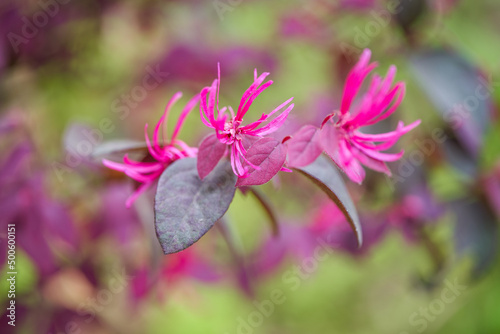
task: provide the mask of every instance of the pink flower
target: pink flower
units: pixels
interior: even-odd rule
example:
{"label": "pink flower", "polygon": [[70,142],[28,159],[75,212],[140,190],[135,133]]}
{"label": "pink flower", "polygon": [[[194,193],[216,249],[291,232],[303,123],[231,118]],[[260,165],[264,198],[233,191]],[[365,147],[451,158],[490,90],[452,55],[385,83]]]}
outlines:
{"label": "pink flower", "polygon": [[361,127],[375,124],[387,118],[395,111],[402,101],[405,93],[405,86],[404,82],[397,82],[393,87],[393,81],[396,74],[396,67],[391,65],[385,78],[375,75],[373,76],[367,91],[362,97],[357,105],[353,107],[353,101],[369,73],[376,67],[378,63],[369,63],[371,54],[370,50],[365,49],[358,62],[350,72],[347,77],[341,104],[340,110],[327,116],[323,122],[321,132],[321,143],[324,150],[345,173],[355,182],[360,183],[364,180],[365,172],[362,165],[377,171],[385,173],[390,176],[392,174],[384,162],[399,160],[405,151],[394,154],[380,152],[391,148],[403,134],[408,132],[420,124],[420,119],[406,126],[400,121],[396,129],[391,132],[379,134],[367,134],[360,131]]}
{"label": "pink flower", "polygon": [[[197,95],[190,100],[182,111],[169,142],[162,144],[163,140],[163,133],[166,133],[166,126],[168,114],[171,108],[182,96],[182,92],[177,92],[168,103],[162,116],[156,126],[153,135],[152,144],[147,133],[148,124],[145,125],[145,137],[149,154],[146,158],[141,161],[135,161],[129,158],[127,153],[123,159],[123,163],[119,163],[103,159],[103,164],[109,168],[125,173],[128,176],[141,184],[134,193],[130,196],[126,202],[126,206],[130,207],[140,194],[144,192],[150,185],[158,179],[166,168],[172,163],[177,160],[188,157],[195,157],[197,154],[197,149],[189,146],[185,143],[177,138],[186,117],[199,101],[199,95]],[[159,139],[160,130],[162,139]]]}
{"label": "pink flower", "polygon": [[[263,73],[258,77],[256,68],[254,72],[254,81],[242,96],[236,114],[230,106],[219,109],[220,65],[218,65],[218,79],[215,79],[210,87],[205,87],[201,92],[200,114],[202,121],[206,126],[215,129],[215,134],[206,137],[200,145],[200,149],[198,170],[202,179],[207,175],[225,154],[228,148],[229,151],[232,169],[239,178],[247,178],[252,171],[259,171],[264,168],[264,160],[267,162],[271,161],[271,170],[277,168],[276,172],[283,168],[286,152],[280,148],[281,143],[270,139],[262,142],[258,145],[253,144],[252,158],[247,155],[247,151],[252,143],[275,131],[284,123],[294,104],[287,105],[294,99],[292,97],[267,114],[263,114],[258,120],[247,125],[242,125],[243,119],[256,97],[272,84],[272,80],[263,83],[269,73]],[[260,126],[273,115],[285,107],[287,108],[266,125]],[[259,182],[264,181],[263,177]],[[266,177],[273,173],[271,172]]]}

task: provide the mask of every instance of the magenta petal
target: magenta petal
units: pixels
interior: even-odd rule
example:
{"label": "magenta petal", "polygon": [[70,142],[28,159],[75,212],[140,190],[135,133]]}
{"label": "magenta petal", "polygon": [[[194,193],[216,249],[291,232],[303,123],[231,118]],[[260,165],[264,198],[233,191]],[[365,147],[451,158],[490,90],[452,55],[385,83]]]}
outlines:
{"label": "magenta petal", "polygon": [[354,156],[360,163],[373,170],[384,173],[389,176],[392,176],[391,172],[387,166],[384,161],[377,160],[370,157],[366,155],[358,150],[354,148],[353,148],[352,152]]}
{"label": "magenta petal", "polygon": [[338,147],[338,151],[331,155],[326,152],[327,154],[346,175],[354,182],[361,184],[365,177],[365,172],[358,160],[356,160],[352,153],[352,148],[349,143],[344,140],[340,140]]}
{"label": "magenta petal", "polygon": [[227,145],[220,142],[215,134],[212,134],[205,137],[200,144],[198,154],[197,164],[197,168],[200,179],[204,179],[215,167],[222,157],[223,157],[227,147]]}
{"label": "magenta petal", "polygon": [[248,176],[244,178],[239,178],[236,184],[239,187],[243,186],[258,185],[264,184],[271,180],[281,169],[286,159],[286,150],[283,144],[274,138],[267,137],[259,140],[250,147],[245,158],[252,164],[261,168],[257,170],[249,166],[248,169]]}
{"label": "magenta petal", "polygon": [[404,150],[402,150],[398,153],[392,154],[386,153],[382,153],[377,151],[371,150],[362,150],[366,155],[374,159],[382,161],[396,161],[400,159],[404,154]]}
{"label": "magenta petal", "polygon": [[358,131],[355,135],[359,140],[366,141],[372,141],[377,142],[388,141],[394,139],[395,137],[399,137],[405,134],[413,129],[422,122],[418,120],[406,126],[402,126],[401,120],[398,125],[397,129],[391,132],[379,134],[368,134],[362,133]]}
{"label": "magenta petal", "polygon": [[258,136],[263,136],[271,133],[274,132],[280,128],[286,120],[287,117],[290,112],[293,108],[295,104],[291,104],[289,107],[278,116],[262,128],[247,132],[246,133],[251,135]]}
{"label": "magenta petal", "polygon": [[320,130],[319,139],[320,144],[325,153],[331,157],[333,157],[337,155],[339,144],[339,134],[336,128],[331,122],[327,122]]}
{"label": "magenta petal", "polygon": [[150,184],[151,183],[144,183],[138,187],[127,199],[125,204],[127,208],[130,208],[137,198],[149,188]]}
{"label": "magenta petal", "polygon": [[198,102],[200,99],[200,94],[197,94],[188,102],[182,111],[174,130],[174,131],[171,138],[171,142],[175,141],[180,131],[185,120],[185,119]]}
{"label": "magenta petal", "polygon": [[306,166],[313,162],[321,154],[322,150],[319,140],[320,136],[320,130],[312,125],[305,125],[296,132],[291,139],[287,142],[288,146],[288,165],[291,167],[301,167]]}

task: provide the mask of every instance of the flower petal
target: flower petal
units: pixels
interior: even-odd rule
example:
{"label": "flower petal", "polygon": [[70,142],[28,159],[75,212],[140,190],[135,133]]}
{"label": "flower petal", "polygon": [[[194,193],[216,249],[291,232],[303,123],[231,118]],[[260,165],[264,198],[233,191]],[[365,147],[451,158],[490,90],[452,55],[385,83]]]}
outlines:
{"label": "flower petal", "polygon": [[225,154],[227,147],[228,146],[220,142],[215,134],[212,134],[205,137],[200,144],[199,147],[197,163],[197,168],[200,179],[203,180],[215,167]]}

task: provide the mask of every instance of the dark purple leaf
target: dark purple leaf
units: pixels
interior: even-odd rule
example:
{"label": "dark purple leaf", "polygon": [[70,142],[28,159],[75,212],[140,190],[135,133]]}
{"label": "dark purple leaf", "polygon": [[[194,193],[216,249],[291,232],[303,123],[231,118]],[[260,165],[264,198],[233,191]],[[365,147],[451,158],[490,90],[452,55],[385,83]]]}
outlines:
{"label": "dark purple leaf", "polygon": [[310,125],[305,125],[296,132],[288,142],[288,166],[293,167],[299,167],[306,166],[313,162],[322,153],[322,149],[319,143],[319,130],[317,127]]}
{"label": "dark purple leaf", "polygon": [[427,8],[426,1],[418,0],[397,0],[397,6],[394,12],[394,17],[396,21],[406,33],[410,32],[412,27],[425,12]]}
{"label": "dark purple leaf", "polygon": [[197,163],[197,168],[199,176],[202,180],[212,171],[223,156],[226,151],[227,145],[221,143],[215,134],[212,134],[205,137],[200,144],[199,147]]}
{"label": "dark purple leaf", "polygon": [[296,169],[307,177],[322,189],[336,204],[341,210],[348,221],[357,237],[358,245],[362,246],[362,232],[361,227],[355,206],[339,174],[336,169],[324,155],[320,155],[313,163],[305,167],[297,168]]}
{"label": "dark purple leaf", "polygon": [[234,196],[235,190],[236,177],[233,172],[231,166],[227,160],[221,161],[212,172],[202,181],[198,175],[196,158],[187,158],[176,161],[164,171],[159,180],[155,201],[155,224],[157,236],[165,254],[178,252],[190,246],[201,238],[227,210]]}
{"label": "dark purple leaf", "polygon": [[470,156],[464,149],[456,140],[453,136],[449,136],[450,139],[446,141],[441,144],[441,149],[447,162],[456,169],[456,170],[469,177],[474,178],[477,174],[479,170],[478,162],[471,158]]}
{"label": "dark purple leaf", "polygon": [[245,164],[243,165],[249,167],[249,176],[245,178],[239,178],[236,186],[241,187],[239,186],[261,185],[266,183],[272,179],[281,169],[286,159],[286,150],[281,142],[273,138],[267,137],[259,140],[253,144],[247,152],[246,157],[247,160],[254,165],[261,168],[257,170]]}
{"label": "dark purple leaf", "polygon": [[455,132],[458,139],[472,157],[477,157],[482,144],[490,120],[492,105],[492,89],[487,81],[477,68],[455,52],[442,49],[435,49],[414,54],[411,58],[411,64],[415,74],[421,86],[442,115],[445,121],[449,123]]}
{"label": "dark purple leaf", "polygon": [[455,227],[454,234],[455,250],[460,257],[467,255],[473,256],[474,264],[472,271],[473,276],[476,277],[484,273],[495,261],[497,257],[498,243],[498,228],[495,218],[483,203],[473,199],[463,199],[451,203],[451,207],[456,215]]}

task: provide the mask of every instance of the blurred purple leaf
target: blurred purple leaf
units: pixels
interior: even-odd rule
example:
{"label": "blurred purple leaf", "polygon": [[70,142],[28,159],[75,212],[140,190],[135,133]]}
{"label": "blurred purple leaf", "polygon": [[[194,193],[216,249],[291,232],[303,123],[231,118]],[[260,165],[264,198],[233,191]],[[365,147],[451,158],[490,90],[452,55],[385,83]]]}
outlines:
{"label": "blurred purple leaf", "polygon": [[111,140],[103,143],[95,147],[92,153],[92,157],[97,158],[119,153],[121,154],[127,152],[135,151],[147,153],[147,147],[146,143],[141,141],[127,140]]}
{"label": "blurred purple leaf", "polygon": [[425,12],[427,8],[426,0],[398,0],[396,8],[394,12],[394,17],[396,21],[399,25],[406,33],[410,32],[412,28],[417,21]]}
{"label": "blurred purple leaf", "polygon": [[474,260],[474,265],[471,273],[473,277],[477,277],[484,273],[494,262],[497,258],[498,244],[498,228],[496,220],[484,203],[474,199],[463,199],[452,202],[451,207],[456,216],[454,235],[455,250],[460,258],[466,255],[471,255]]}
{"label": "blurred purple leaf", "polygon": [[414,73],[423,90],[429,97],[443,117],[450,125],[455,132],[458,139],[472,158],[476,158],[483,143],[484,135],[489,124],[491,116],[492,104],[491,95],[492,91],[490,85],[478,69],[456,52],[443,49],[433,49],[413,54],[410,59]]}
{"label": "blurred purple leaf", "polygon": [[450,136],[450,139],[442,143],[441,146],[442,151],[446,159],[449,163],[452,166],[458,171],[467,176],[473,178],[476,176],[479,170],[478,161],[473,160],[470,156],[464,149],[456,140],[453,136]]}
{"label": "blurred purple leaf", "polygon": [[236,176],[233,172],[230,163],[225,160],[220,162],[214,170],[202,181],[198,175],[196,158],[186,158],[174,162],[161,176],[158,184],[155,202],[155,224],[157,236],[165,254],[178,252],[188,247],[200,239],[226,212],[234,196],[235,190]]}
{"label": "blurred purple leaf", "polygon": [[159,62],[158,68],[162,72],[167,73],[166,82],[177,82],[180,80],[200,83],[213,81],[214,71],[214,65],[218,62],[224,65],[226,75],[232,76],[236,74],[244,72],[255,67],[262,68],[272,71],[276,62],[274,56],[266,50],[258,50],[243,46],[238,46],[222,49],[217,49],[205,44],[179,44],[170,50]]}
{"label": "blurred purple leaf", "polygon": [[500,170],[498,166],[495,171],[489,175],[485,176],[484,180],[482,181],[482,185],[490,207],[495,213],[498,219],[500,216]]}
{"label": "blurred purple leaf", "polygon": [[330,202],[323,204],[313,218],[313,224],[308,227],[309,230],[313,235],[316,242],[320,240],[325,244],[335,249],[341,250],[355,256],[366,255],[370,250],[382,240],[388,230],[387,220],[385,215],[375,214],[366,215],[360,219],[360,223],[363,233],[363,244],[360,248],[358,244],[357,237],[348,224],[344,216],[337,206]]}

